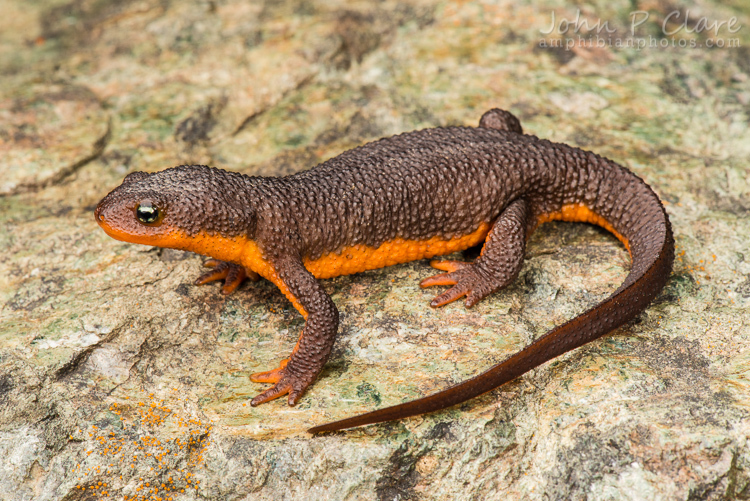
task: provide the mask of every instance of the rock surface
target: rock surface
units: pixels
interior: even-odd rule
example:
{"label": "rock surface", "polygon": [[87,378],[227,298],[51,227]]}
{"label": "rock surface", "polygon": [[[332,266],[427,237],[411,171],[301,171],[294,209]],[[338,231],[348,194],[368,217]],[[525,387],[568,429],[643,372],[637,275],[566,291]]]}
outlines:
{"label": "rock surface", "polygon": [[[0,456],[0,499],[12,500],[169,499],[269,500],[274,499],[598,499],[750,499],[750,204],[748,107],[750,99],[750,11],[744,2],[593,2],[579,12],[573,3],[549,0],[352,2],[334,1],[5,0],[0,2]],[[635,321],[600,340],[560,358],[487,395],[445,412],[314,438],[304,432],[309,426],[431,393],[479,372],[611,293],[628,272],[628,253],[603,231],[585,225],[547,224],[532,237],[523,271],[516,283],[468,311],[456,304],[434,311],[427,306],[435,292],[416,287],[431,271],[423,261],[324,282],[341,312],[342,327],[333,357],[315,385],[294,409],[279,401],[251,409],[249,399],[261,390],[247,375],[273,367],[294,345],[303,320],[271,283],[248,284],[226,298],[214,286],[192,286],[202,267],[199,256],[115,242],[96,227],[92,207],[131,170],[156,171],[180,163],[204,163],[256,175],[281,175],[302,170],[362,142],[416,128],[474,123],[490,106],[511,109],[530,133],[586,148],[620,161],[649,182],[666,202],[675,229],[678,257],[671,281],[650,308]],[[631,31],[634,10],[649,18]]]}

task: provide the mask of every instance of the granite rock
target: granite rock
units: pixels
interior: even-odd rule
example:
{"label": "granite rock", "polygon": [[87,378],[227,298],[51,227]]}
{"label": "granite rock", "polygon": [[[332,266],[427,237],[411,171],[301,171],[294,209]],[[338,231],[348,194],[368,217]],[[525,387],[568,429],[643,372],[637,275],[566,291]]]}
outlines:
{"label": "granite rock", "polygon": [[[330,1],[4,0],[0,25],[0,450],[0,498],[10,500],[171,499],[372,499],[383,500],[452,499],[693,500],[750,499],[750,130],[750,9],[741,0],[593,2],[482,0]],[[458,303],[435,311],[427,306],[434,293],[416,285],[432,272],[424,261],[323,281],[341,312],[340,336],[323,374],[294,409],[281,400],[252,409],[248,401],[262,389],[247,376],[276,365],[293,347],[304,320],[269,282],[250,283],[226,298],[215,285],[192,286],[202,267],[198,255],[115,242],[99,230],[92,217],[93,206],[130,171],[156,171],[180,163],[203,163],[255,175],[282,175],[303,170],[363,142],[421,127],[474,123],[491,106],[512,110],[531,134],[590,149],[621,162],[649,182],[664,199],[675,230],[678,257],[669,284],[644,314],[614,333],[551,362],[486,395],[443,412],[342,433],[310,437],[307,427],[431,393],[479,372],[612,293],[629,269],[628,253],[604,231],[586,225],[546,224],[532,236],[522,274],[514,284],[467,311]]]}

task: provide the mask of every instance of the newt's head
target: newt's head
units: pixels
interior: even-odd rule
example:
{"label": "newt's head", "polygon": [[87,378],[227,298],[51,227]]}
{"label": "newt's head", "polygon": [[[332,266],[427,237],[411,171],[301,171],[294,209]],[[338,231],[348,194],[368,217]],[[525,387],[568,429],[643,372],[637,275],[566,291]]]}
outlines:
{"label": "newt's head", "polygon": [[248,196],[247,185],[249,179],[239,174],[202,166],[179,166],[155,173],[135,172],[126,176],[121,184],[106,196],[98,205],[94,213],[97,222],[110,237],[127,242],[188,250],[206,254],[209,246],[217,245],[219,240],[252,239],[255,231],[255,214]]}

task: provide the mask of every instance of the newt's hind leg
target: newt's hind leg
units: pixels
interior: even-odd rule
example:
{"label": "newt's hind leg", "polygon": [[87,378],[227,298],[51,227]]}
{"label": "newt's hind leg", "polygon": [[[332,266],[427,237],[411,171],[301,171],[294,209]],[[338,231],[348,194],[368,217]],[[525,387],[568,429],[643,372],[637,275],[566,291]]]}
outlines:
{"label": "newt's hind leg", "polygon": [[194,285],[202,285],[210,282],[224,279],[225,282],[222,288],[222,293],[226,295],[231,293],[238,288],[246,278],[254,282],[260,279],[259,275],[252,271],[248,271],[242,266],[227,262],[211,259],[204,263],[204,266],[212,269],[204,273],[195,280]]}
{"label": "newt's hind leg", "polygon": [[420,284],[421,288],[439,285],[454,285],[449,290],[433,299],[430,306],[439,307],[466,296],[466,306],[471,307],[488,295],[510,284],[519,274],[524,257],[526,236],[530,218],[527,201],[521,199],[511,202],[495,222],[487,237],[481,254],[477,260],[472,263],[456,261],[434,261],[430,263],[433,267],[448,272],[424,279]]}

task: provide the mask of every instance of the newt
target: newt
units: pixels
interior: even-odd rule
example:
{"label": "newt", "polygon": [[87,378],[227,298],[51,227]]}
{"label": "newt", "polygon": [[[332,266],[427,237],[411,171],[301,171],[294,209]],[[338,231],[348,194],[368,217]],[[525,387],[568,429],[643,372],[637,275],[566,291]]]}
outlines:
{"label": "newt", "polygon": [[430,302],[437,308],[464,297],[466,308],[513,282],[521,271],[527,239],[538,225],[553,220],[591,223],[609,230],[628,249],[632,264],[626,279],[607,299],[537,339],[528,346],[475,377],[433,395],[309,429],[312,433],[350,428],[444,409],[489,391],[562,354],[605,335],[643,311],[666,284],[674,259],[674,241],[669,218],[659,198],[643,180],[622,166],[594,153],[524,134],[519,120],[506,110],[492,109],[482,116],[477,127],[429,128],[382,139],[351,149],[308,170],[284,177],[253,177],[200,165],[184,165],[153,173],[132,172],[95,208],[95,220],[110,237],[127,242],[192,251],[213,258],[205,263],[211,269],[196,280],[197,285],[224,279],[223,293],[231,293],[243,280],[264,278],[275,284],[305,319],[304,329],[290,356],[274,369],[251,376],[252,381],[273,385],[251,400],[253,407],[286,394],[289,405],[294,405],[317,377],[331,353],[339,323],[338,309],[317,280],[453,253],[483,244],[480,256],[474,261],[434,260],[429,264],[443,273],[421,280],[420,287],[452,286]]}

